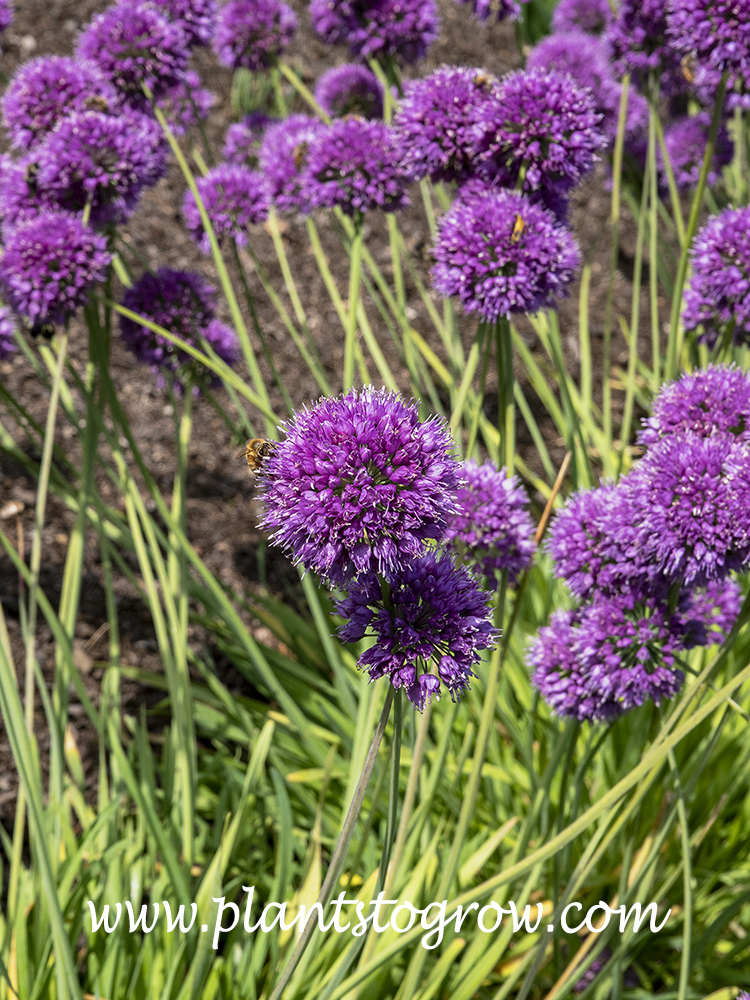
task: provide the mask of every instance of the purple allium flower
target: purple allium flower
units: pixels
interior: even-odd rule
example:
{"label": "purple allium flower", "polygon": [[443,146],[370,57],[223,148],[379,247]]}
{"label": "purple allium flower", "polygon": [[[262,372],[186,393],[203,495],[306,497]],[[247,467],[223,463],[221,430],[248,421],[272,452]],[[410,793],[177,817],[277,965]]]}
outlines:
{"label": "purple allium flower", "polygon": [[[698,182],[709,134],[711,115],[707,112],[702,112],[692,117],[687,117],[672,124],[665,132],[665,143],[678,189],[685,190],[695,187]],[[734,148],[725,126],[721,123],[717,136],[713,159],[707,182],[710,187],[715,187],[721,177],[721,169],[732,161]],[[657,158],[662,186],[666,188],[668,181],[660,146],[657,147]]]}
{"label": "purple allium flower", "polygon": [[[214,288],[193,272],[175,271],[166,267],[160,269],[154,274],[146,273],[123,295],[123,306],[186,341],[200,348],[204,339],[227,364],[232,365],[238,360],[238,345],[235,333],[215,318]],[[131,319],[120,316],[121,336],[126,345],[140,361],[149,365],[154,372],[173,373],[188,369],[192,380],[206,375],[199,364],[185,352],[180,350],[169,340]]]}
{"label": "purple allium flower", "polygon": [[494,12],[498,21],[502,21],[508,19],[513,21],[518,20],[521,16],[520,4],[528,2],[528,0],[501,0],[493,3],[493,0],[457,0],[455,1],[464,4],[471,2],[473,7],[473,16],[482,22],[487,22]]}
{"label": "purple allium flower", "polygon": [[12,310],[6,306],[0,306],[0,360],[4,360],[8,357],[15,351],[16,347],[14,336],[16,332],[16,324],[13,315]]}
{"label": "purple allium flower", "polygon": [[710,219],[697,235],[691,251],[692,275],[684,296],[683,323],[687,331],[698,331],[702,340],[712,348],[725,331],[729,332],[736,343],[750,343],[750,207],[726,209]]}
{"label": "purple allium flower", "polygon": [[78,60],[64,56],[44,56],[29,61],[21,66],[12,78],[2,99],[4,120],[14,146],[24,149],[29,148],[53,128],[61,118],[75,112],[105,107],[116,111],[119,100],[112,85],[94,63]]}
{"label": "purple allium flower", "polygon": [[262,71],[274,65],[279,55],[288,47],[297,27],[296,15],[282,0],[229,0],[219,11],[213,39],[213,48],[219,62],[232,69],[243,67],[252,71]]}
{"label": "purple allium flower", "polygon": [[750,448],[727,433],[701,437],[689,432],[668,435],[649,449],[644,457],[616,488],[628,490],[636,532],[636,545],[644,560],[669,579],[699,586],[711,580],[722,579],[743,565],[750,554]]}
{"label": "purple allium flower", "polygon": [[365,59],[369,57],[396,56],[411,64],[423,57],[438,35],[439,17],[435,0],[311,0],[310,15],[313,28],[327,44],[347,43],[352,56]]}
{"label": "purple allium flower", "polygon": [[492,322],[511,313],[534,312],[566,293],[566,286],[572,281],[580,260],[577,244],[569,230],[558,223],[551,212],[518,193],[504,190],[460,196],[441,222],[433,254],[437,262],[432,271],[435,288],[445,297],[457,295],[467,312],[478,311],[484,321]]}
{"label": "purple allium flower", "polygon": [[[269,198],[263,176],[258,172],[230,164],[222,164],[209,171],[204,177],[197,179],[196,184],[217,238],[231,237],[241,246],[247,245],[247,227],[263,222],[268,216]],[[183,215],[193,238],[205,254],[211,252],[208,234],[204,231],[199,211],[191,190],[186,190],[183,204]]]}
{"label": "purple allium flower", "polygon": [[667,11],[669,5],[662,0],[621,0],[617,16],[607,33],[607,39],[610,44],[616,70],[621,74],[632,72],[642,87],[646,86],[650,71],[658,71],[661,75],[661,90],[667,95],[686,88],[686,80],[681,69],[681,57],[675,48],[667,30]]}
{"label": "purple allium flower", "polygon": [[552,16],[552,23],[553,31],[557,33],[580,30],[592,35],[600,35],[606,31],[613,21],[614,17],[609,0],[559,0]]}
{"label": "purple allium flower", "polygon": [[157,7],[165,11],[169,19],[177,23],[183,30],[188,46],[206,46],[210,44],[214,29],[217,5],[216,0],[153,0]]}
{"label": "purple allium flower", "polygon": [[707,368],[685,373],[676,381],[662,387],[653,404],[652,416],[643,420],[643,426],[638,436],[638,443],[650,447],[666,436],[687,431],[706,438],[715,433],[730,433],[745,443],[750,444],[750,375],[733,366],[712,365]]}
{"label": "purple allium flower", "polygon": [[14,14],[14,9],[13,0],[0,0],[0,33],[9,27],[13,20]]}
{"label": "purple allium flower", "polygon": [[216,99],[212,92],[202,87],[200,77],[194,71],[190,70],[184,74],[184,78],[162,98],[156,103],[164,113],[174,134],[181,135],[200,121],[207,119]]}
{"label": "purple allium flower", "polygon": [[572,594],[587,600],[596,592],[606,595],[627,591],[642,597],[665,593],[667,588],[644,559],[637,544],[637,527],[630,493],[621,486],[602,484],[597,488],[573,494],[555,517],[551,527],[548,547],[555,563],[555,573],[565,581]]}
{"label": "purple allium flower", "polygon": [[435,418],[420,423],[417,402],[406,403],[398,394],[366,387],[336,398],[323,399],[311,409],[301,411],[283,427],[287,438],[264,463],[266,513],[262,525],[272,533],[272,541],[286,550],[295,561],[338,584],[347,584],[355,575],[369,572],[392,573],[407,560],[422,553],[425,541],[443,537],[447,517],[455,510],[455,494],[459,481],[459,466],[451,454],[453,443],[444,424]]}
{"label": "purple allium flower", "polygon": [[293,115],[282,121],[268,127],[261,143],[259,155],[260,168],[268,187],[271,198],[278,210],[297,209],[306,210],[309,196],[304,168],[307,162],[310,145],[325,127],[322,122],[304,115]]}
{"label": "purple allium flower", "polygon": [[366,67],[356,64],[345,64],[328,70],[318,79],[315,90],[315,99],[324,111],[332,118],[341,117],[352,114],[371,119],[383,118],[383,88],[374,73]]}
{"label": "purple allium flower", "polygon": [[[429,553],[408,561],[388,575],[385,591],[377,574],[369,573],[350,583],[348,597],[336,603],[336,612],[349,620],[339,631],[344,642],[355,642],[373,633],[377,641],[359,658],[359,666],[368,669],[372,681],[385,675],[396,689],[404,687],[409,700],[421,711],[444,684],[454,701],[466,690],[473,675],[472,666],[480,660],[479,650],[489,648],[497,641],[486,595],[468,569],[456,565],[452,555]],[[437,675],[428,673],[431,662],[437,664]]]}
{"label": "purple allium flower", "polygon": [[736,78],[743,82],[750,78],[750,2],[746,0],[673,0],[666,8],[669,35],[671,43],[678,52],[695,58],[699,65],[719,75],[726,70],[731,74],[730,90]]}
{"label": "purple allium flower", "polygon": [[188,49],[185,35],[181,28],[164,17],[153,4],[146,2],[131,3],[122,0],[95,17],[79,38],[77,49],[78,56],[96,63],[125,99],[135,107],[144,108],[147,104],[143,84],[150,89],[155,99],[162,97],[179,83],[186,68],[188,57]]}
{"label": "purple allium flower", "polygon": [[490,461],[480,466],[474,459],[463,463],[462,472],[464,481],[457,491],[458,511],[449,516],[445,536],[449,548],[462,557],[496,589],[498,573],[506,570],[510,581],[515,583],[520,573],[530,565],[536,548],[534,537],[535,528],[528,509],[528,497],[516,477],[507,477],[505,467],[499,471]]}
{"label": "purple allium flower", "polygon": [[742,601],[742,592],[739,586],[734,580],[727,579],[719,581],[710,581],[705,588],[691,591],[678,605],[678,611],[683,621],[685,647],[704,646],[721,643],[731,630],[739,613]]}
{"label": "purple allium flower", "polygon": [[225,162],[251,168],[257,167],[260,146],[265,130],[272,124],[276,123],[277,119],[269,117],[262,112],[253,112],[245,117],[241,122],[231,124],[227,130],[223,150]]}
{"label": "purple allium flower", "polygon": [[77,218],[61,212],[44,212],[35,218],[22,222],[7,236],[0,264],[0,280],[7,303],[32,326],[47,323],[64,323],[75,310],[86,302],[91,286],[104,279],[112,255],[108,252],[105,238],[87,227]]}
{"label": "purple allium flower", "polygon": [[593,602],[573,611],[558,611],[553,615],[549,626],[541,628],[526,657],[534,671],[533,682],[557,714],[593,721],[609,721],[650,699],[657,703],[678,693],[684,679],[682,671],[674,668],[674,655],[685,648],[681,620],[677,614],[668,615],[662,603],[651,600],[641,603],[631,594],[620,594],[609,597],[597,594]]}
{"label": "purple allium flower", "polygon": [[96,111],[82,111],[64,118],[33,152],[39,168],[35,179],[39,189],[60,208],[73,212],[82,211],[89,199],[91,203],[91,221],[95,224],[124,221],[136,206],[143,189],[156,183],[166,173],[167,149],[162,131],[156,122],[138,111],[129,110],[121,115],[113,116]]}
{"label": "purple allium flower", "polygon": [[497,175],[500,182],[509,187],[515,186],[524,167],[523,190],[527,192],[542,188],[563,195],[578,184],[594,168],[598,151],[607,143],[599,125],[601,117],[595,110],[593,96],[587,89],[577,86],[573,78],[565,73],[536,69],[516,71],[505,77],[476,112],[476,151],[484,172],[490,176]]}
{"label": "purple allium flower", "polygon": [[[606,45],[601,39],[577,29],[554,34],[542,40],[529,53],[526,64],[526,69],[553,70],[568,73],[580,88],[589,88],[593,96],[595,109],[601,116],[600,129],[612,144],[617,133],[622,86],[615,78],[610,65]],[[648,118],[648,105],[644,97],[635,91],[629,91],[626,133],[631,134],[646,126]]]}
{"label": "purple allium flower", "polygon": [[406,178],[402,170],[399,144],[394,131],[382,122],[355,117],[335,121],[321,130],[310,145],[304,170],[305,184],[310,208],[339,206],[349,216],[378,208],[393,212],[407,205]]}
{"label": "purple allium flower", "polygon": [[407,82],[401,105],[394,120],[394,127],[401,143],[403,168],[411,179],[420,179],[428,175],[432,180],[464,180],[472,176],[476,168],[476,157],[473,118],[479,108],[486,102],[497,81],[483,70],[452,66],[443,66],[425,78]]}
{"label": "purple allium flower", "polygon": [[4,237],[20,222],[37,217],[40,212],[52,210],[56,207],[51,199],[38,189],[37,178],[39,165],[33,154],[18,162],[5,155],[0,162],[0,215]]}

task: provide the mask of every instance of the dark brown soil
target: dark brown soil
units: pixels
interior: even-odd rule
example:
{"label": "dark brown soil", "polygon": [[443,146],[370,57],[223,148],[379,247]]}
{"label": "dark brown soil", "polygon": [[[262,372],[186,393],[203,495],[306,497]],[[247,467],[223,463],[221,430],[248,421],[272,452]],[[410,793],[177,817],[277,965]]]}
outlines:
{"label": "dark brown soil", "polygon": [[[190,537],[203,559],[220,580],[243,593],[264,581],[279,593],[295,586],[296,574],[286,562],[268,550],[265,581],[259,579],[257,512],[251,477],[235,453],[244,433],[239,421],[234,436],[205,399],[197,401],[189,460],[188,520]],[[160,488],[169,495],[175,469],[173,406],[151,376],[115,341],[111,370],[138,441]],[[211,262],[197,251],[182,225],[180,208],[184,183],[175,166],[166,179],[144,197],[142,207],[126,229],[131,247],[151,266],[196,269],[215,279]],[[9,78],[19,63],[34,55],[72,52],[79,27],[106,5],[102,0],[18,0],[15,22],[3,41],[3,70]],[[521,64],[512,26],[479,27],[454,0],[439,0],[443,21],[440,39],[418,71],[427,72],[443,62],[482,66],[499,75]],[[304,224],[296,219],[285,220],[284,236],[293,272],[303,294],[311,328],[334,387],[342,369],[343,335],[308,246]],[[596,368],[603,325],[610,242],[606,225],[609,201],[602,173],[576,193],[572,221],[593,274],[591,319]],[[98,553],[93,539],[89,547],[76,638],[88,693],[96,700],[102,671],[95,661],[107,655],[107,640],[98,630],[107,620]],[[295,406],[317,397],[317,388],[245,257],[262,327]],[[155,671],[160,670],[153,628],[146,609],[124,579],[117,587],[124,663]],[[56,607],[73,514],[51,496],[44,531],[42,586]],[[308,85],[328,66],[345,61],[346,52],[325,47],[311,33],[305,3],[292,0],[301,26],[290,54],[292,65]],[[18,520],[27,558],[32,535],[35,483],[16,463],[0,457],[0,509],[11,500],[26,505]],[[45,419],[48,395],[22,354],[0,363],[1,381],[39,422]],[[218,155],[230,116],[230,73],[218,68],[208,52],[195,56],[196,67],[218,99],[206,131]],[[24,663],[18,615],[18,579],[7,558],[0,556],[0,591],[20,674]],[[429,268],[429,236],[417,189],[413,207],[399,221],[425,279]],[[87,769],[93,776],[97,764],[96,738],[75,695],[71,694],[71,722]],[[7,823],[13,812],[16,782],[8,741],[0,734],[0,819]],[[571,370],[577,372],[577,285],[559,312]],[[386,274],[390,274],[387,233],[383,218],[367,223],[366,244]],[[344,295],[347,263],[334,233],[321,218],[320,226],[333,272]],[[253,248],[280,290],[282,282],[270,236],[261,229],[254,237]],[[440,349],[415,287],[407,289],[415,328]],[[156,698],[131,681],[124,686],[125,711],[136,715],[142,703],[153,704]],[[52,679],[55,648],[44,626],[39,631],[38,655],[45,677]],[[79,322],[72,326],[70,352],[77,371],[83,371],[86,354],[86,333]],[[61,416],[56,438],[75,464],[80,454],[74,435]],[[631,292],[628,273],[617,274],[616,307],[629,317]],[[540,407],[534,408],[556,461],[562,458],[562,444]],[[519,448],[530,468],[541,469],[529,436],[519,431]],[[2,406],[0,418],[21,446],[28,449],[27,438]],[[249,691],[242,679],[226,665],[221,678],[236,691]],[[380,343],[395,371],[399,365],[385,330]],[[474,337],[476,321],[463,317],[460,327],[467,343]],[[40,705],[37,709],[40,748],[44,757],[46,725]],[[618,336],[613,349],[614,365],[626,360],[625,344]],[[623,226],[625,258],[634,246],[632,227]],[[273,404],[280,414],[285,410],[266,369]],[[101,478],[104,498],[117,505],[114,489]],[[491,374],[486,388],[490,414],[495,382]],[[14,538],[17,533],[12,518],[1,525]],[[183,146],[190,151],[200,138],[188,135]],[[382,324],[372,308],[373,329],[382,331]],[[408,391],[408,381],[400,372],[402,387]]]}

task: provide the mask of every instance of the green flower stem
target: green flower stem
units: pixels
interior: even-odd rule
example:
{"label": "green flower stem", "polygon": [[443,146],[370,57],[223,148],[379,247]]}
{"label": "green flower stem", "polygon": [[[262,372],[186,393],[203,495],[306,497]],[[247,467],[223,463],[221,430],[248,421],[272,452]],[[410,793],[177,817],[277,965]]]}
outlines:
{"label": "green flower stem", "polygon": [[271,67],[270,74],[278,117],[282,119],[286,118],[288,113],[287,105],[281,83],[281,75],[278,64]]}
{"label": "green flower stem", "polygon": [[507,317],[501,317],[495,324],[496,354],[498,382],[498,429],[500,433],[500,456],[506,467],[508,476],[513,475],[515,446],[515,414],[513,352],[511,336],[510,322]]}
{"label": "green flower stem", "polygon": [[690,250],[697,228],[709,171],[713,160],[717,134],[723,111],[727,80],[727,71],[722,77],[718,90],[708,138],[698,183],[692,202],[685,238],[682,246],[672,298],[669,337],[664,377],[668,380],[675,378],[678,373],[684,337],[684,330],[681,323],[681,312],[683,291],[687,275]]}
{"label": "green flower stem", "polygon": [[[366,790],[387,724],[394,695],[394,688],[389,684],[384,706],[359,779],[338,840],[329,864],[328,870],[317,900],[324,908],[327,904],[339,875],[354,828],[360,812]],[[271,995],[269,1000],[280,1000],[317,926],[316,922],[308,920],[288,961]]]}
{"label": "green flower stem", "polygon": [[315,99],[312,93],[300,79],[298,75],[286,63],[278,62],[278,71],[286,78],[319,118],[321,118],[326,124],[330,124],[331,120],[327,113],[324,111]]}
{"label": "green flower stem", "polygon": [[343,387],[345,391],[354,385],[354,364],[356,349],[357,311],[360,283],[360,276],[362,256],[363,226],[361,214],[357,214],[355,221],[350,254],[350,264],[349,291],[347,313],[347,324],[345,334],[344,365],[343,372]]}

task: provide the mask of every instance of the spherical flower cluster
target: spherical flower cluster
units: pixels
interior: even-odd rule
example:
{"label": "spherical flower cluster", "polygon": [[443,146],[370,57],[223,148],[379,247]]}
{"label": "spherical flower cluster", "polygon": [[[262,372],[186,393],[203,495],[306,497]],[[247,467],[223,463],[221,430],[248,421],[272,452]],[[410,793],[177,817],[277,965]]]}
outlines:
{"label": "spherical flower cluster", "polygon": [[[228,237],[234,239],[241,246],[247,245],[247,227],[263,222],[268,216],[269,198],[267,189],[261,174],[233,164],[224,164],[210,170],[206,175],[195,182],[217,238]],[[188,190],[184,195],[183,212],[187,226],[203,253],[211,253],[209,236],[204,230],[199,210],[192,192]]]}
{"label": "spherical flower cluster", "polygon": [[433,254],[437,262],[432,271],[434,285],[443,297],[458,295],[466,311],[478,311],[484,321],[492,322],[511,313],[534,312],[564,294],[579,264],[580,256],[574,237],[547,209],[530,203],[527,197],[515,192],[499,190],[459,197],[441,222]]}
{"label": "spherical flower cluster", "polygon": [[51,131],[61,118],[73,113],[104,106],[115,111],[119,101],[113,87],[96,64],[62,56],[43,56],[23,64],[13,76],[2,99],[4,121],[14,147],[28,149],[47,133]]}
{"label": "spherical flower cluster", "polygon": [[667,436],[687,431],[702,438],[716,434],[731,434],[744,443],[750,444],[750,376],[738,368],[717,365],[683,374],[678,380],[663,387],[654,402],[652,415],[644,420],[638,439],[640,445],[651,446]]}
{"label": "spherical flower cluster", "polygon": [[[610,143],[614,142],[617,133],[622,86],[615,78],[610,64],[606,45],[601,39],[577,29],[553,34],[539,42],[529,54],[526,63],[526,69],[553,70],[569,74],[579,88],[589,88],[593,97],[595,111],[602,116],[599,127]],[[628,96],[628,110],[626,122],[626,135],[635,133],[646,125],[648,117],[648,105],[644,97],[632,90]]]}
{"label": "spherical flower cluster", "polygon": [[260,145],[266,128],[277,121],[261,112],[253,112],[245,117],[241,122],[234,123],[228,127],[225,137],[223,152],[224,159],[228,163],[253,168],[257,165]]}
{"label": "spherical flower cluster", "polygon": [[536,546],[534,540],[535,528],[528,511],[528,499],[516,476],[507,477],[505,467],[499,471],[490,461],[480,466],[474,459],[463,463],[462,472],[464,481],[459,488],[456,498],[458,511],[448,517],[445,539],[449,548],[468,562],[479,573],[485,577],[493,588],[497,586],[497,574],[506,571],[510,582],[515,583],[521,572],[531,564]]}
{"label": "spherical flower cluster", "polygon": [[310,145],[325,127],[319,120],[302,115],[293,115],[282,121],[267,128],[259,152],[260,167],[274,205],[280,211],[291,209],[307,210],[309,193],[306,184],[305,166],[307,162]]}
{"label": "spherical flower cluster", "polygon": [[43,212],[35,218],[21,223],[7,235],[0,263],[0,281],[5,299],[17,314],[27,319],[31,326],[48,323],[62,323],[87,301],[90,288],[104,278],[112,255],[107,250],[106,239],[84,225],[78,218],[59,212]]}
{"label": "spherical flower cluster", "polygon": [[270,68],[288,46],[296,30],[297,20],[293,11],[280,0],[229,0],[219,12],[213,38],[213,48],[219,62],[233,70],[242,67],[256,72]]}
{"label": "spherical flower cluster", "polygon": [[5,240],[13,228],[20,222],[34,218],[42,211],[55,209],[54,203],[37,186],[38,165],[32,156],[18,162],[5,155],[0,162],[0,217]]}
{"label": "spherical flower cluster", "polygon": [[471,2],[473,7],[472,15],[482,22],[487,22],[493,13],[499,22],[507,19],[515,21],[521,17],[521,9],[520,4],[528,2],[528,0],[500,0],[496,2],[492,0],[457,0],[455,1],[464,4]]}
{"label": "spherical flower cluster", "polygon": [[177,135],[182,135],[190,128],[207,118],[216,100],[215,94],[202,87],[199,75],[192,70],[188,70],[181,81],[156,103],[167,119],[172,132]]}
{"label": "spherical flower cluster", "polygon": [[272,533],[272,541],[287,551],[295,562],[342,586],[366,572],[392,573],[412,557],[421,555],[426,541],[443,537],[447,517],[455,508],[454,494],[459,482],[459,466],[451,454],[452,442],[446,427],[435,418],[420,423],[417,402],[406,403],[399,395],[366,387],[337,398],[324,399],[283,426],[286,438],[265,461],[263,476],[265,508],[264,527]]}
{"label": "spherical flower cluster", "polygon": [[[665,132],[665,144],[674,175],[676,185],[679,190],[687,190],[696,186],[698,182],[709,134],[711,115],[707,112],[702,112],[694,116],[681,119],[672,124]],[[715,187],[720,180],[722,167],[732,162],[734,148],[725,126],[721,124],[718,130],[712,163],[708,175],[707,182],[710,187]],[[668,180],[660,147],[656,150],[661,184],[666,189]]]}
{"label": "spherical flower cluster", "polygon": [[592,35],[601,35],[609,28],[615,18],[609,0],[559,0],[554,10],[552,18],[552,29],[556,33],[580,30]]}
{"label": "spherical flower cluster", "polygon": [[[385,595],[379,578],[374,573],[361,577],[350,585],[348,596],[336,604],[336,611],[349,620],[339,632],[345,642],[357,641],[372,633],[377,641],[360,657],[359,665],[368,669],[372,680],[386,675],[395,688],[405,688],[408,699],[421,711],[443,683],[454,700],[465,691],[473,674],[472,668],[480,659],[479,651],[493,645],[496,636],[487,605],[487,596],[467,569],[456,566],[452,556],[430,552],[399,567],[388,576]],[[437,674],[428,673],[431,663],[436,664]]]}
{"label": "spherical flower cluster", "polygon": [[159,8],[166,12],[170,20],[176,22],[183,30],[188,45],[195,46],[206,46],[210,44],[214,29],[217,5],[216,0],[153,0]]}
{"label": "spherical flower cluster", "polygon": [[[123,306],[186,341],[200,347],[204,339],[222,360],[231,365],[238,360],[238,345],[234,332],[215,318],[214,289],[195,273],[162,268],[154,274],[147,273],[123,294]],[[120,316],[120,328],[123,341],[139,360],[149,365],[155,373],[172,373],[188,369],[191,381],[201,380],[206,374],[191,356],[176,347],[171,341],[131,318]]]}
{"label": "spherical flower cluster", "polygon": [[142,87],[147,85],[155,99],[162,97],[180,82],[188,61],[188,49],[185,36],[181,28],[164,17],[153,4],[146,2],[129,3],[122,0],[117,5],[110,7],[94,18],[79,38],[77,50],[78,55],[97,64],[125,99],[135,107],[143,107],[148,103]]}
{"label": "spherical flower cluster", "polygon": [[644,559],[667,578],[697,585],[713,579],[722,579],[745,563],[750,553],[750,449],[730,434],[715,434],[709,437],[699,437],[691,433],[674,433],[665,437],[651,448],[620,486],[630,491],[637,528],[637,541]]}
{"label": "spherical flower cluster", "polygon": [[617,17],[607,33],[607,39],[611,47],[615,67],[620,74],[632,72],[642,87],[647,84],[650,71],[661,73],[661,88],[664,93],[673,93],[685,88],[686,81],[681,69],[681,57],[675,48],[667,30],[667,15],[668,5],[662,0],[621,0]]}
{"label": "spherical flower cluster", "polygon": [[124,221],[136,206],[142,190],[155,183],[166,171],[166,144],[161,130],[155,122],[140,112],[131,110],[115,117],[96,111],[82,111],[64,118],[34,152],[37,165],[36,183],[48,199],[67,211],[81,212],[88,202],[91,206],[91,221],[95,224]]}
{"label": "spherical flower cluster", "polygon": [[702,340],[712,348],[723,334],[731,335],[736,343],[750,343],[750,207],[735,209],[726,209],[710,219],[697,235],[691,251],[692,275],[684,296],[683,322],[686,330],[698,332]]}
{"label": "spherical flower cluster", "polygon": [[607,142],[599,127],[600,116],[595,110],[593,97],[588,90],[578,87],[570,76],[561,72],[536,69],[511,73],[503,79],[487,100],[476,111],[476,150],[484,173],[509,187],[514,187],[523,171],[523,191],[542,189],[563,195],[580,182],[594,167],[598,152]]}
{"label": "spherical flower cluster", "polygon": [[374,73],[366,67],[356,64],[346,64],[329,69],[320,76],[315,89],[315,99],[322,109],[332,118],[356,115],[371,119],[381,118],[383,114],[383,88]]}
{"label": "spherical flower cluster", "polygon": [[399,145],[394,132],[382,122],[353,117],[336,121],[320,130],[310,145],[304,167],[304,183],[309,208],[322,207],[339,207],[350,216],[377,208],[394,211],[408,204],[405,176],[402,172]]}
{"label": "spherical flower cluster", "polygon": [[0,360],[3,360],[10,356],[16,349],[15,341],[16,325],[11,309],[6,306],[0,306]]}
{"label": "spherical flower cluster", "polygon": [[671,43],[678,52],[694,57],[699,65],[718,74],[727,71],[735,78],[745,82],[750,76],[750,0],[673,0],[667,7],[668,30]]}
{"label": "spherical flower cluster", "polygon": [[444,65],[425,78],[408,82],[394,124],[401,144],[403,168],[410,178],[416,180],[429,176],[433,181],[450,180],[467,180],[476,171],[476,148],[473,120],[478,109],[488,100],[496,81],[483,70]]}
{"label": "spherical flower cluster", "polygon": [[435,0],[311,0],[310,15],[313,28],[327,44],[347,43],[352,56],[364,59],[369,57],[395,56],[412,63],[423,57],[438,35],[439,17]]}

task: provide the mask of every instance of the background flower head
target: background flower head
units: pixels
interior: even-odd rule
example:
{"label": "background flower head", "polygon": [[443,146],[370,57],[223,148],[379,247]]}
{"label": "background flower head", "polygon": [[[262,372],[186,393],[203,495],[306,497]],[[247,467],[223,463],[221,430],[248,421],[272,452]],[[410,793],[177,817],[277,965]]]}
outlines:
{"label": "background flower head", "polygon": [[255,72],[270,68],[288,46],[296,30],[297,20],[293,10],[280,0],[229,0],[219,11],[213,38],[213,49],[220,63],[232,69],[243,67]]}
{"label": "background flower head", "polygon": [[184,33],[188,44],[194,46],[204,46],[209,45],[214,31],[217,8],[216,0],[153,0],[159,8],[166,12],[169,18],[180,26]]}
{"label": "background flower head", "polygon": [[[340,630],[341,639],[348,642],[357,641],[372,633],[377,641],[360,657],[359,665],[368,669],[371,679],[386,676],[395,688],[405,688],[408,699],[421,711],[443,685],[454,700],[465,691],[473,674],[472,667],[480,660],[480,650],[492,647],[496,638],[486,594],[467,568],[457,566],[450,555],[431,552],[404,563],[387,576],[386,595],[376,574],[367,574],[350,583],[348,596],[336,604],[336,612],[349,620]],[[428,672],[432,663],[437,666],[437,675]]]}
{"label": "background flower head", "polygon": [[534,205],[523,195],[506,190],[488,191],[459,197],[441,222],[433,254],[437,261],[432,271],[434,286],[444,296],[457,295],[467,311],[478,311],[485,321],[492,322],[511,313],[533,312],[564,294],[579,264],[579,252],[573,235],[555,219],[551,212],[539,205]]}
{"label": "background flower head", "polygon": [[[689,190],[697,185],[709,136],[711,116],[708,112],[700,112],[696,115],[673,122],[665,132],[665,144],[674,175],[676,185],[679,190]],[[720,182],[722,168],[732,162],[734,147],[725,125],[721,122],[717,135],[713,158],[707,178],[707,184],[713,188]],[[668,186],[668,178],[660,146],[657,146],[657,159],[661,185],[666,190]]]}
{"label": "background flower head", "polygon": [[471,2],[473,16],[482,22],[487,22],[493,14],[498,22],[508,19],[514,21],[521,17],[521,5],[529,0],[500,0],[494,3],[490,0],[457,0],[455,1],[464,4]]}
{"label": "background flower head", "polygon": [[325,127],[321,121],[304,115],[291,115],[286,119],[270,126],[266,130],[259,150],[259,164],[271,198],[278,211],[293,209],[307,211],[309,204],[309,194],[306,171],[310,145]]}
{"label": "background flower head", "polygon": [[345,43],[353,56],[365,59],[369,57],[394,56],[411,63],[421,59],[438,35],[439,17],[435,0],[311,0],[310,15],[313,28],[327,44]]}
{"label": "background flower head", "polygon": [[593,35],[601,35],[611,24],[614,19],[614,15],[609,0],[559,0],[553,12],[552,19],[552,27],[555,33],[580,30]]}
{"label": "background flower head", "polygon": [[321,108],[331,117],[344,117],[348,115],[356,115],[371,119],[381,118],[383,113],[383,88],[374,73],[366,67],[358,64],[346,64],[330,69],[323,73],[316,84],[314,96]]}
{"label": "background flower head", "polygon": [[[223,164],[212,169],[203,177],[197,179],[196,185],[217,238],[230,237],[242,246],[246,245],[248,227],[264,221],[268,217],[269,197],[263,176],[258,172],[233,164]],[[187,190],[184,197],[183,212],[189,230],[203,252],[210,253],[210,241],[204,229],[199,211],[192,191]]]}
{"label": "background flower head", "polygon": [[452,441],[444,424],[435,418],[420,422],[417,402],[406,403],[398,394],[367,387],[340,397],[323,399],[282,426],[287,436],[265,463],[263,472],[265,511],[263,526],[272,533],[272,541],[286,550],[294,561],[340,585],[357,575],[368,572],[392,572],[407,560],[422,553],[426,541],[443,537],[447,517],[454,509],[460,468],[452,455]]}
{"label": "background flower head", "polygon": [[254,112],[244,117],[242,121],[230,125],[225,135],[223,150],[223,156],[227,163],[253,168],[257,166],[261,141],[267,127],[277,121],[262,112]]}
{"label": "background flower head", "polygon": [[668,435],[684,432],[690,432],[702,437],[729,433],[746,443],[750,443],[750,375],[735,366],[712,365],[707,368],[684,373],[675,381],[663,386],[654,401],[652,415],[644,420],[638,436],[638,442],[649,447]]}

